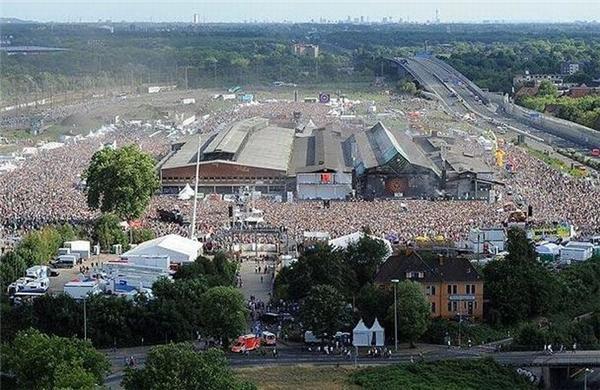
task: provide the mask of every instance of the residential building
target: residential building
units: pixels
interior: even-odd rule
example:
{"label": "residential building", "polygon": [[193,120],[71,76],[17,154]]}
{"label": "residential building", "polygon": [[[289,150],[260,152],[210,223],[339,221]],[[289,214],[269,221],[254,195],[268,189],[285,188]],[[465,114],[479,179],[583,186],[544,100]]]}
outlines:
{"label": "residential building", "polygon": [[561,64],[561,74],[566,75],[571,75],[579,71],[580,69],[580,64],[575,62],[571,62],[569,61]]}
{"label": "residential building", "polygon": [[376,284],[393,288],[392,280],[411,280],[419,283],[429,303],[432,317],[452,318],[465,317],[480,319],[483,315],[483,297],[484,283],[483,278],[469,260],[464,258],[439,256],[435,258],[424,258],[410,248],[406,248],[402,253],[389,257],[377,272],[375,279]]}
{"label": "residential building", "polygon": [[313,58],[317,58],[319,55],[319,47],[318,45],[310,44],[294,44],[293,47],[293,51],[295,55],[305,55]]}

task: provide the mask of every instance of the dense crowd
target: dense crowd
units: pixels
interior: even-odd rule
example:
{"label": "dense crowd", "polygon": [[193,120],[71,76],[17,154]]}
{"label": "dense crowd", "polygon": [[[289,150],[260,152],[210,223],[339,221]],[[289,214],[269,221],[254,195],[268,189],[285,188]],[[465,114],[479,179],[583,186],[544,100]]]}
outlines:
{"label": "dense crowd", "polygon": [[[378,200],[372,202],[360,200],[332,202],[330,208],[324,208],[321,202],[308,201],[289,203],[280,203],[265,199],[258,200],[255,206],[263,210],[266,223],[277,228],[286,227],[290,237],[300,240],[305,231],[324,231],[335,237],[354,232],[367,227],[375,234],[409,242],[420,236],[442,236],[450,240],[464,239],[470,228],[496,226],[507,220],[507,212],[502,209],[502,205],[518,197],[533,208],[533,221],[539,224],[558,222],[571,222],[585,235],[600,234],[600,186],[595,179],[571,177],[555,170],[518,147],[507,146],[507,156],[515,167],[514,172],[498,171],[499,177],[507,186],[498,188],[502,198],[499,202],[490,204],[479,201]],[[93,153],[105,144],[116,141],[117,146],[134,143],[159,158],[169,151],[169,143],[163,133],[149,138],[153,131],[135,127],[120,126],[116,130],[94,138],[87,138],[57,149],[42,151],[31,157],[16,170],[0,175],[0,228],[6,233],[27,231],[50,223],[65,222],[78,223],[92,220],[98,214],[87,208],[80,178]],[[214,114],[202,123],[202,131],[210,131],[241,119],[256,116],[261,116],[290,121],[294,111],[302,111],[304,121],[310,119],[319,126],[334,120],[328,114],[330,107],[317,104],[272,102],[258,105],[237,105],[229,110]],[[198,203],[197,230],[202,233],[210,233],[217,244],[227,246],[231,243],[249,243],[257,239],[263,243],[274,243],[278,237],[269,235],[231,234],[228,230],[228,203],[216,196],[209,196]],[[190,229],[179,224],[161,221],[157,210],[179,210],[183,215],[191,216],[192,201],[181,201],[171,195],[156,195],[140,222],[158,235],[173,233],[188,235]]]}

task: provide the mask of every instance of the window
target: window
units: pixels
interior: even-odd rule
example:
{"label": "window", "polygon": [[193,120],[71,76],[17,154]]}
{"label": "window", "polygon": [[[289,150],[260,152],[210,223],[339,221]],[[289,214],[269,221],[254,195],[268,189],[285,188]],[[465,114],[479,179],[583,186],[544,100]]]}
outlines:
{"label": "window", "polygon": [[452,287],[451,285],[447,285],[447,292],[448,294],[452,294]]}
{"label": "window", "polygon": [[431,287],[431,295],[435,296],[436,294],[436,287],[437,286],[433,285]]}
{"label": "window", "polygon": [[466,294],[471,294],[471,288],[470,288],[471,286],[467,284],[465,287],[466,287]]}
{"label": "window", "polygon": [[452,302],[452,308],[454,312],[455,310],[455,313],[458,309],[458,303],[455,301]]}
{"label": "window", "polygon": [[457,294],[457,285],[453,285],[452,288],[453,294]]}
{"label": "window", "polygon": [[432,313],[436,313],[436,306],[435,302],[432,302],[431,305],[431,311]]}
{"label": "window", "polygon": [[449,313],[452,309],[451,304],[451,303],[449,300],[448,304],[448,308],[447,309]]}
{"label": "window", "polygon": [[477,301],[474,301],[474,308],[477,309]]}
{"label": "window", "polygon": [[431,295],[431,286],[426,286],[426,295]]}
{"label": "window", "polygon": [[475,285],[473,285],[475,284],[471,285],[471,294],[473,294],[473,296],[476,292],[475,293],[476,289],[475,291]]}

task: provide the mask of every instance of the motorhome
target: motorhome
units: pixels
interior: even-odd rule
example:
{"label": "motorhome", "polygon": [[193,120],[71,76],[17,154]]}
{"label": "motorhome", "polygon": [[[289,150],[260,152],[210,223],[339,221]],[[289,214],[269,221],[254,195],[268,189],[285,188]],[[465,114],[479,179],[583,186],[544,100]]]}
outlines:
{"label": "motorhome", "polygon": [[75,280],[68,282],[64,285],[64,293],[68,295],[74,299],[83,299],[93,295],[102,293],[101,286],[97,279],[87,279],[83,280]]}
{"label": "motorhome", "polygon": [[13,296],[21,294],[27,294],[31,293],[40,294],[44,294],[47,292],[49,285],[49,280],[47,277],[43,278],[22,277],[18,279],[12,283],[8,286],[7,291],[9,296]]}

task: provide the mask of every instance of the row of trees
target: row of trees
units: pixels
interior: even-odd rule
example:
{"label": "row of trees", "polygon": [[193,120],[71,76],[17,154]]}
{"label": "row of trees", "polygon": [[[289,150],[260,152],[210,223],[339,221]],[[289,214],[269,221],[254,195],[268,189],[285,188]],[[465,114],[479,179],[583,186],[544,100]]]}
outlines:
{"label": "row of trees", "polygon": [[566,96],[559,97],[557,88],[548,81],[542,81],[535,96],[523,96],[517,99],[518,104],[533,110],[544,112],[551,107],[553,114],[560,118],[575,122],[594,129],[600,130],[600,96],[595,95],[591,95],[578,98],[573,98]]}
{"label": "row of trees", "polygon": [[464,74],[482,88],[488,88],[492,91],[500,91],[511,94],[513,77],[518,73],[528,70],[532,73],[559,73],[561,64],[566,61],[576,61],[583,64],[583,69],[580,73],[568,77],[564,81],[571,82],[588,83],[600,74],[600,45],[595,41],[568,39],[563,37],[558,39],[527,39],[506,43],[495,43],[491,45],[479,43],[459,43],[455,45],[451,55],[447,60],[451,65]]}

